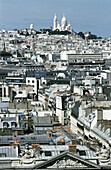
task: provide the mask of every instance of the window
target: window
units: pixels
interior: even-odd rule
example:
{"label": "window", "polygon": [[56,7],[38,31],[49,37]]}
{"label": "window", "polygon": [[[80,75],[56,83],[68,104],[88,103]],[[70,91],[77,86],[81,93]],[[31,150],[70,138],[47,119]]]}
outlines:
{"label": "window", "polygon": [[11,122],[11,127],[14,127],[12,128],[16,127],[16,122]]}
{"label": "window", "polygon": [[67,117],[67,113],[68,112],[64,111],[64,117]]}
{"label": "window", "polygon": [[32,80],[32,83],[34,83],[34,80]]}
{"label": "window", "polygon": [[6,157],[6,153],[0,153],[0,157]]}
{"label": "window", "polygon": [[93,139],[94,138],[90,135],[89,134],[89,138]]}
{"label": "window", "polygon": [[82,130],[84,130],[84,128],[82,124],[81,126],[78,122],[77,125],[77,127],[81,129]]}
{"label": "window", "polygon": [[60,151],[60,153],[66,152],[64,151]]}
{"label": "window", "polygon": [[3,128],[8,128],[9,126],[8,122],[3,122]]}
{"label": "window", "polygon": [[45,151],[45,156],[52,156],[52,155],[51,151]]}
{"label": "window", "polygon": [[30,80],[28,80],[28,83],[30,83]]}
{"label": "window", "polygon": [[86,156],[86,152],[84,150],[80,150],[82,151],[79,151],[79,155],[82,156]]}
{"label": "window", "polygon": [[40,156],[43,152],[44,151],[40,151]]}
{"label": "window", "polygon": [[[20,80],[16,79],[15,78],[14,82],[19,83],[20,83]],[[13,82],[13,80],[10,81]]]}
{"label": "window", "polygon": [[33,140],[37,138],[34,136],[32,136],[31,139],[33,139]]}
{"label": "window", "polygon": [[50,113],[44,113],[44,116],[50,116]]}

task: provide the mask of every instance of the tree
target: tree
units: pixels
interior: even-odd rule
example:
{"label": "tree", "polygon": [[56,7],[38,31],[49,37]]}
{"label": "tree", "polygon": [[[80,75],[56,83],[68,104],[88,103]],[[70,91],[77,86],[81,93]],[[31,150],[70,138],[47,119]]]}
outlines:
{"label": "tree", "polygon": [[83,32],[79,32],[78,35],[84,39],[85,39],[85,37]]}

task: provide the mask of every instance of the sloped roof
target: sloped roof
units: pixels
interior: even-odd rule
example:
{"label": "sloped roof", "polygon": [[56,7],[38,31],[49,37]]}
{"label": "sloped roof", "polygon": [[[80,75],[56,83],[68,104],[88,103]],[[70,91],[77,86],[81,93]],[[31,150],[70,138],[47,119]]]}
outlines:
{"label": "sloped roof", "polygon": [[4,57],[8,57],[7,56],[9,57],[13,55],[12,54],[8,52],[4,51],[0,51],[0,56]]}
{"label": "sloped roof", "polygon": [[49,144],[54,138],[55,137],[48,137],[48,135],[46,134],[42,134],[44,135],[23,135],[21,136],[19,135],[15,137],[9,136],[0,136],[0,145],[9,145],[10,141],[13,140],[19,140],[21,144],[22,145],[28,143],[29,145],[33,143],[47,144],[45,143]]}
{"label": "sloped roof", "polygon": [[34,125],[37,126],[53,126],[51,120],[51,118],[47,116],[48,117],[34,117],[33,121],[34,119]]}
{"label": "sloped roof", "polygon": [[4,146],[0,147],[0,154],[5,154],[7,158],[8,157],[17,157],[16,148],[15,148],[12,146]]}
{"label": "sloped roof", "polygon": [[7,102],[0,102],[0,109],[5,109],[9,108],[9,103]]}

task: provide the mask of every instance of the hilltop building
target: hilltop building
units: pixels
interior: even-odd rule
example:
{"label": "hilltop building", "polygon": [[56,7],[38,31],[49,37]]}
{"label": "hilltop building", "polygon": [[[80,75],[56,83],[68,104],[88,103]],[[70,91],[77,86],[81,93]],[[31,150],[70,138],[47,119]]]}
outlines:
{"label": "hilltop building", "polygon": [[30,29],[33,30],[34,29],[34,25],[32,24],[30,24]]}
{"label": "hilltop building", "polygon": [[65,30],[72,32],[72,29],[70,24],[67,25],[67,20],[64,14],[63,15],[61,22],[61,27],[60,24],[58,22],[56,14],[55,14],[53,22],[53,28],[54,32],[56,30],[63,31],[67,31]]}

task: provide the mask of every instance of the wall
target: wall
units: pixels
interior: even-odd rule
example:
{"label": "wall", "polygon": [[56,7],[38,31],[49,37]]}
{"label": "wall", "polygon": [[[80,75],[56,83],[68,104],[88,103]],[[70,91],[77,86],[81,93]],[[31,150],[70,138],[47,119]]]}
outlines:
{"label": "wall", "polygon": [[110,109],[106,110],[107,109],[104,110],[103,108],[103,119],[107,120],[111,120],[111,109],[109,110]]}

